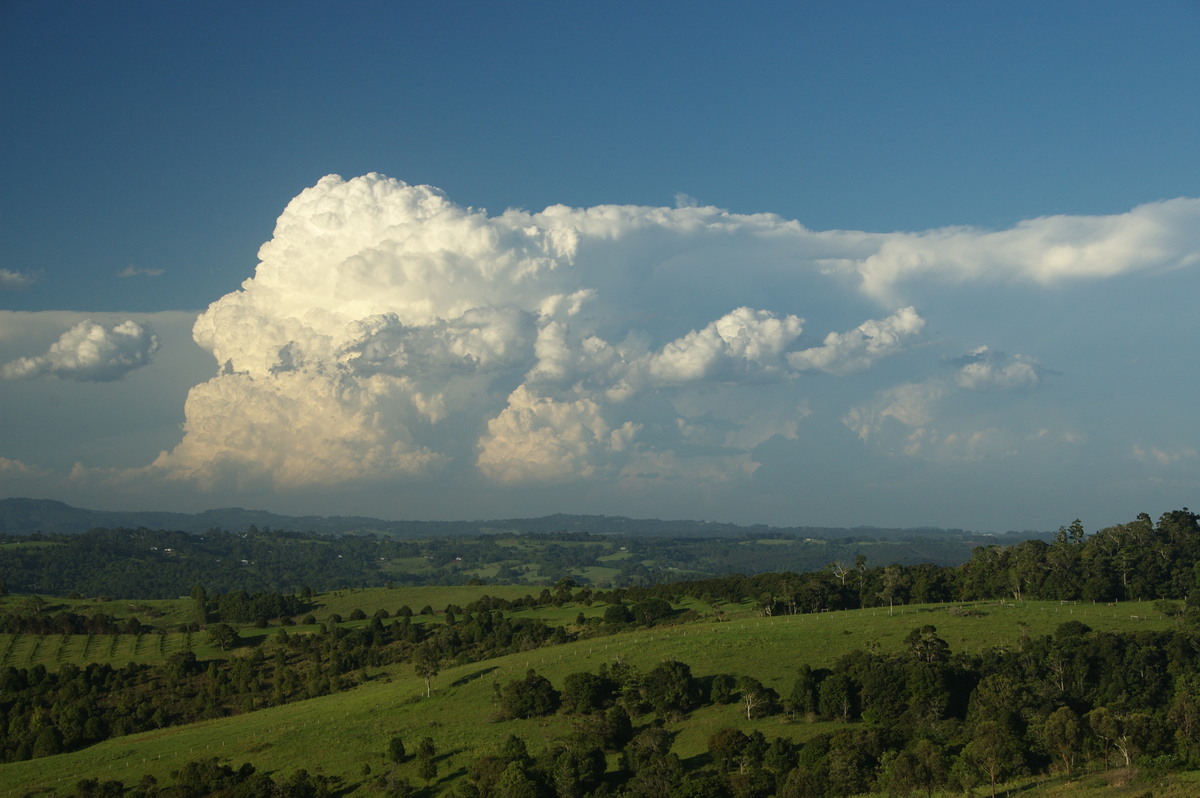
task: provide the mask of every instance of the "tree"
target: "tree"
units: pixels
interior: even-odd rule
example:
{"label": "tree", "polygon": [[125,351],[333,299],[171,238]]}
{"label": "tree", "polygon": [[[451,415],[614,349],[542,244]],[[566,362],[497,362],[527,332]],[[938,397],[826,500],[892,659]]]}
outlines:
{"label": "tree", "polygon": [[736,680],[731,674],[717,674],[712,677],[710,689],[710,698],[713,703],[720,704],[728,704],[736,700]]}
{"label": "tree", "polygon": [[738,683],[738,687],[741,693],[743,706],[745,710],[747,720],[752,720],[756,711],[762,714],[769,714],[777,709],[777,703],[778,697],[774,690],[761,684],[758,680],[748,676],[743,676]]}
{"label": "tree", "polygon": [[605,623],[609,624],[618,625],[628,623],[633,620],[633,615],[627,606],[620,603],[616,603],[605,608],[603,619]]}
{"label": "tree", "polygon": [[707,747],[710,757],[720,772],[728,773],[736,766],[742,770],[741,754],[748,742],[748,736],[736,729],[726,727],[709,736]]}
{"label": "tree", "polygon": [[913,745],[911,751],[916,760],[918,785],[926,790],[927,796],[931,796],[934,789],[945,784],[949,774],[946,758],[940,746],[928,739],[920,739]]}
{"label": "tree", "polygon": [[428,783],[437,777],[436,749],[432,738],[424,737],[418,746],[416,753],[416,762],[419,776]]}
{"label": "tree", "polygon": [[814,714],[818,712],[818,692],[821,679],[821,675],[806,664],[800,666],[788,701],[791,711],[803,714]]}
{"label": "tree", "polygon": [[671,606],[665,599],[650,597],[636,604],[631,610],[634,619],[640,623],[648,626],[663,618],[669,617],[673,611]]}
{"label": "tree", "polygon": [[63,745],[62,734],[55,726],[45,726],[41,730],[35,740],[32,749],[32,757],[37,758],[55,755],[63,752]]}
{"label": "tree", "polygon": [[850,677],[845,673],[834,673],[822,680],[819,690],[819,710],[821,714],[829,718],[849,721],[853,714],[855,699],[855,687]]}
{"label": "tree", "polygon": [[1087,714],[1087,721],[1094,734],[1102,741],[1106,764],[1107,762],[1107,748],[1112,745],[1121,753],[1125,766],[1130,767],[1150,732],[1150,718],[1147,713],[1139,712],[1124,714],[1111,711],[1104,707],[1098,707]]}
{"label": "tree", "polygon": [[425,694],[427,698],[431,695],[431,681],[440,671],[440,657],[433,645],[427,643],[418,646],[413,655],[413,663],[416,674],[425,681]]}
{"label": "tree", "polygon": [[1064,706],[1054,711],[1047,719],[1043,727],[1044,738],[1048,748],[1059,760],[1065,773],[1073,773],[1075,757],[1082,743],[1082,726],[1079,716],[1068,707]]}
{"label": "tree", "polygon": [[601,711],[611,704],[616,688],[615,683],[608,679],[586,672],[569,673],[564,679],[561,697],[563,706],[567,711],[581,714]]}
{"label": "tree", "polygon": [[194,622],[200,625],[205,625],[208,621],[208,596],[203,586],[199,584],[195,584],[191,590],[192,608]]}
{"label": "tree", "polygon": [[1007,729],[995,721],[982,721],[976,725],[972,738],[963,749],[962,756],[970,768],[990,782],[992,798],[996,797],[996,784],[1014,774],[1022,763],[1016,741]]}
{"label": "tree", "polygon": [[211,639],[223,650],[228,650],[238,645],[241,640],[239,635],[236,629],[228,624],[222,623],[217,623],[209,625],[208,630]]}
{"label": "tree", "polygon": [[399,735],[395,735],[390,739],[388,747],[388,754],[391,760],[396,763],[400,763],[406,758],[406,749],[403,740]]}
{"label": "tree", "polygon": [[508,764],[495,783],[492,794],[500,798],[539,798],[540,792],[538,783],[531,777],[526,768],[522,763],[514,761]]}
{"label": "tree", "polygon": [[905,643],[914,659],[920,662],[927,663],[944,662],[949,659],[950,651],[948,644],[936,634],[936,627],[932,625],[926,625],[912,631],[905,639]]}
{"label": "tree", "polygon": [[501,716],[506,719],[529,718],[551,714],[560,706],[560,694],[555,690],[549,680],[530,669],[524,678],[511,681],[501,688],[499,698]]}
{"label": "tree", "polygon": [[665,715],[671,712],[688,712],[699,706],[700,696],[699,684],[692,676],[689,665],[675,660],[668,660],[658,664],[646,674],[644,681],[644,694],[647,700],[659,715]]}
{"label": "tree", "polygon": [[1196,699],[1196,687],[1195,680],[1180,676],[1176,680],[1176,693],[1167,717],[1168,721],[1173,728],[1179,754],[1185,762],[1196,763],[1200,749],[1200,703]]}
{"label": "tree", "polygon": [[603,752],[596,748],[570,744],[559,744],[548,749],[541,757],[541,770],[545,773],[551,783],[558,798],[579,798],[590,793],[599,783],[606,769],[606,760]]}

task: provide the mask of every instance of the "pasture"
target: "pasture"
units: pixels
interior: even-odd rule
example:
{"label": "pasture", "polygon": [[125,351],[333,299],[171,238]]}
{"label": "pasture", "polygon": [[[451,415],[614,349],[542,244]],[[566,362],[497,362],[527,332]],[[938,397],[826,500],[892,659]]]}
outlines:
{"label": "pasture", "polygon": [[[696,621],[587,638],[442,670],[433,681],[433,696],[424,699],[424,684],[407,664],[368,670],[366,683],[345,692],[231,717],[112,739],[81,751],[0,766],[0,796],[64,794],[81,778],[120,779],[131,785],[145,773],[167,781],[172,772],[191,760],[213,756],[235,765],[248,761],[265,772],[286,775],[302,767],[339,778],[349,794],[372,794],[371,779],[393,767],[383,755],[389,738],[398,733],[412,746],[422,737],[431,737],[439,753],[435,795],[463,776],[476,758],[492,751],[509,733],[525,737],[532,752],[567,735],[579,718],[561,713],[546,718],[495,722],[495,687],[524,675],[531,667],[559,687],[570,672],[592,671],[618,658],[646,671],[665,659],[683,660],[699,678],[721,673],[752,675],[786,696],[799,665],[828,666],[850,651],[876,644],[884,652],[898,650],[912,629],[931,623],[953,651],[976,652],[995,646],[1018,646],[1022,635],[1050,634],[1065,621],[1079,621],[1099,630],[1126,631],[1169,628],[1174,621],[1155,611],[1151,603],[1093,604],[978,602],[971,605],[926,605],[760,618],[749,603],[723,606],[725,620],[716,621],[711,608],[697,602],[689,606],[703,617]],[[175,634],[113,636],[113,640],[64,640],[62,636],[0,636],[6,664],[83,662],[96,657],[164,657],[187,642]],[[777,716],[747,720],[737,704],[700,708],[683,722],[671,721],[666,727],[677,734],[673,750],[684,760],[705,756],[708,737],[725,725],[801,741],[837,725],[799,721]],[[318,597],[323,615],[362,609],[369,617],[375,609],[470,602],[465,587],[350,591]],[[601,614],[605,605],[569,605],[521,611],[548,619]],[[412,763],[398,765],[400,774],[419,784]],[[500,588],[470,588],[499,596]],[[244,635],[274,631],[245,628]],[[510,598],[530,592],[519,586]]]}

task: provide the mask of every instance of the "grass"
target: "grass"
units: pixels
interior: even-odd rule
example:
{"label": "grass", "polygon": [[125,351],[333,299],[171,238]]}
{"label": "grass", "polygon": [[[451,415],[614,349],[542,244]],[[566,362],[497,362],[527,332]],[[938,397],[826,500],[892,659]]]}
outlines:
{"label": "grass", "polygon": [[393,616],[401,606],[408,605],[416,614],[425,606],[430,606],[439,614],[450,604],[464,606],[485,595],[512,600],[521,598],[532,593],[535,597],[543,588],[519,585],[489,585],[485,586],[441,586],[355,589],[319,594],[315,597],[316,608],[312,614],[321,622],[336,613],[347,619],[355,609],[362,609],[369,618],[377,611],[384,608]]}
{"label": "grass", "polygon": [[[114,739],[79,752],[0,766],[0,796],[68,791],[78,778],[118,778],[130,785],[147,772],[162,780],[190,760],[212,756],[235,765],[247,761],[265,772],[288,774],[301,767],[341,778],[354,795],[371,794],[362,767],[367,764],[376,775],[391,768],[383,754],[389,737],[399,732],[411,747],[424,736],[432,737],[440,755],[437,793],[461,777],[476,758],[491,751],[508,733],[524,736],[533,752],[568,735],[577,719],[563,714],[532,720],[492,723],[494,685],[520,677],[531,667],[559,686],[569,672],[592,671],[618,657],[646,671],[665,658],[685,661],[698,678],[720,673],[752,674],[786,696],[798,665],[830,666],[845,653],[876,642],[883,651],[897,650],[912,628],[932,623],[955,650],[975,652],[991,646],[1017,644],[1024,626],[1031,636],[1052,633],[1063,621],[1079,620],[1099,630],[1167,629],[1172,622],[1152,610],[1149,603],[1110,606],[1025,602],[1020,604],[978,603],[972,607],[982,615],[952,615],[947,604],[910,607],[761,618],[747,604],[725,607],[731,621],[702,620],[694,623],[638,630],[519,653],[483,662],[447,668],[434,679],[434,696],[423,699],[424,684],[407,665],[369,671],[367,682],[350,691],[234,717]],[[668,729],[678,733],[674,749],[683,759],[704,755],[709,735],[726,725],[800,741],[838,726],[824,723],[788,723],[775,716],[747,721],[739,706],[704,707]],[[570,617],[603,611],[603,604],[587,608],[571,604],[558,609]],[[374,591],[358,591],[337,598],[365,603]],[[400,765],[400,774],[419,784],[413,764]],[[447,588],[430,588],[420,595],[448,597]],[[42,644],[53,653],[61,638],[55,635]],[[105,648],[93,640],[91,650]],[[145,654],[156,646],[143,644]]]}

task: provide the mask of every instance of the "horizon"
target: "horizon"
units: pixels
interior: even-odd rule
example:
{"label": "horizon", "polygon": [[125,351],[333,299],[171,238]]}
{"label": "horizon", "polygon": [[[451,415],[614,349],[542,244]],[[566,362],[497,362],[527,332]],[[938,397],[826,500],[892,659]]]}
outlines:
{"label": "horizon", "polygon": [[195,513],[202,507],[254,506],[275,514],[420,519],[540,518],[559,513],[793,527],[1053,530],[1080,518],[1088,531],[1192,503],[1200,483],[1196,296],[1200,296],[1199,69],[1200,8],[1183,1],[1136,9],[1114,2],[984,7],[941,3],[667,4],[578,7],[294,3],[286,25],[273,10],[221,2],[188,9],[133,0],[119,5],[8,3],[0,30],[0,145],[9,189],[0,200],[0,496],[48,495],[73,506]]}

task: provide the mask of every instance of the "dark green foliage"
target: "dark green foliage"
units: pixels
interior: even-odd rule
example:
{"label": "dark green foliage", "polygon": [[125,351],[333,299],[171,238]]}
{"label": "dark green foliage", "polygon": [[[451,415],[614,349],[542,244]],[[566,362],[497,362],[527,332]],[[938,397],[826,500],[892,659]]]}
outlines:
{"label": "dark green foliage", "polygon": [[207,798],[211,796],[222,796],[226,798],[263,798],[267,796],[287,796],[291,798],[327,798],[335,793],[336,780],[322,775],[313,775],[303,768],[286,777],[279,776],[277,781],[266,774],[256,772],[254,767],[248,763],[235,768],[212,759],[190,762],[172,774],[172,782],[161,786],[153,776],[144,775],[131,790],[127,790],[123,782],[116,780],[81,779],[76,783],[74,794],[77,798],[120,798],[127,795],[133,798]]}
{"label": "dark green foliage", "polygon": [[507,719],[528,718],[551,714],[558,709],[560,702],[559,694],[553,687],[549,680],[530,669],[524,678],[512,680],[502,687],[499,694],[499,710],[501,717]]}
{"label": "dark green foliage", "polygon": [[743,752],[747,747],[749,742],[748,736],[739,730],[731,728],[723,728],[709,737],[707,745],[707,750],[715,766],[720,772],[727,773],[736,768],[741,768]]}
{"label": "dark green foliage", "polygon": [[699,706],[701,696],[699,683],[692,676],[690,668],[684,663],[673,660],[668,660],[657,665],[646,674],[643,681],[643,691],[646,699],[658,714],[663,715],[670,713],[687,713]]}
{"label": "dark green foliage", "polygon": [[214,643],[223,650],[228,650],[237,646],[240,641],[240,637],[236,629],[228,624],[222,623],[217,623],[208,626],[208,632]]}
{"label": "dark green foliage", "polygon": [[605,623],[616,625],[630,623],[633,619],[633,615],[627,606],[621,603],[617,603],[606,607],[603,617]]}
{"label": "dark green foliage", "polygon": [[550,747],[539,757],[537,765],[558,798],[579,798],[590,793],[599,783],[606,769],[606,758],[600,749],[577,744],[566,744],[560,743]]}
{"label": "dark green foliage", "polygon": [[743,676],[736,683],[747,720],[776,714],[780,709],[779,697],[775,690],[764,685],[753,677]]}
{"label": "dark green foliage", "polygon": [[396,763],[400,763],[405,760],[407,753],[403,740],[398,734],[389,739],[388,750],[388,755],[391,760]]}
{"label": "dark green foliage", "polygon": [[418,745],[415,755],[415,761],[419,777],[428,782],[432,781],[437,776],[438,770],[436,759],[436,749],[432,738],[426,736]]}
{"label": "dark green foliage", "polygon": [[652,625],[661,620],[668,618],[672,615],[673,610],[669,602],[661,598],[651,597],[637,603],[630,610],[634,620],[644,625]]}
{"label": "dark green foliage", "polygon": [[562,706],[566,711],[576,713],[590,713],[604,710],[613,703],[617,685],[609,679],[586,672],[570,673],[564,678],[561,696]]}
{"label": "dark green foliage", "polygon": [[736,687],[736,681],[735,677],[729,674],[717,674],[711,678],[710,691],[710,699],[713,703],[722,704],[728,704],[737,700]]}

